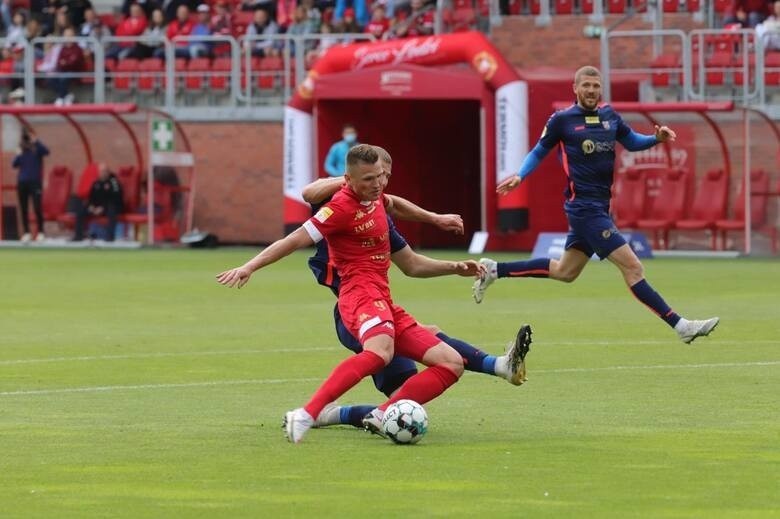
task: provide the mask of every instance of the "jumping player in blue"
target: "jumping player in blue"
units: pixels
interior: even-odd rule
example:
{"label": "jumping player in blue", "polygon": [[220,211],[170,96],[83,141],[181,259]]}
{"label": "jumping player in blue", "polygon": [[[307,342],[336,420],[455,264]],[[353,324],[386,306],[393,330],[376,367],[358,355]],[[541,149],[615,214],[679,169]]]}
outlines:
{"label": "jumping player in blue", "polygon": [[486,290],[499,277],[528,277],[549,278],[571,283],[578,277],[594,253],[601,259],[607,258],[618,267],[633,295],[673,328],[683,342],[689,343],[698,337],[707,335],[718,325],[719,317],[703,320],[688,320],[675,313],[645,279],[642,264],[619,232],[609,214],[615,155],[615,146],[617,141],[630,151],[644,150],[663,142],[675,140],[675,132],[665,126],[656,126],[654,136],[635,133],[609,105],[598,107],[601,96],[601,73],[593,66],[584,66],[576,72],[574,82],[575,104],[569,108],[555,113],[549,119],[537,144],[525,158],[518,174],[500,183],[497,188],[498,194],[505,194],[518,186],[524,178],[534,171],[541,161],[555,146],[559,144],[559,157],[568,180],[564,206],[570,229],[561,259],[540,258],[524,261],[500,263],[485,257],[479,261],[486,267],[486,274],[477,279],[473,286],[473,297],[478,304],[482,301]]}
{"label": "jumping player in blue", "polygon": [[[448,336],[435,326],[426,326],[444,342],[453,347],[463,358],[466,369],[504,378],[513,385],[520,385],[527,380],[524,359],[529,350],[532,332],[530,326],[524,324],[519,330],[513,343],[505,355],[499,356],[489,355],[463,341]],[[436,260],[414,252],[394,226],[392,219],[388,215],[389,233],[392,260],[407,276],[424,278],[453,274],[471,276],[480,267],[476,263],[469,265],[464,262],[456,262]],[[325,407],[315,421],[315,427],[346,424],[380,433],[378,423],[371,423],[370,413],[375,405],[341,406],[332,403]],[[463,233],[462,219],[457,215],[440,215],[426,211],[399,196],[387,195],[392,197],[395,216],[400,218],[434,224],[443,229]],[[418,370],[413,360],[396,356],[381,372],[373,376],[375,387],[388,397]],[[323,240],[317,244],[316,253],[309,260],[309,266],[319,284],[329,288],[338,296],[340,278],[329,261],[327,243]],[[311,204],[315,213],[343,185],[343,178],[320,179],[305,187],[302,194],[305,201]],[[343,324],[337,306],[333,309],[336,332],[342,345],[356,353],[363,351],[360,342],[350,334]],[[377,146],[385,175],[386,182],[391,175],[392,159],[384,149]]]}

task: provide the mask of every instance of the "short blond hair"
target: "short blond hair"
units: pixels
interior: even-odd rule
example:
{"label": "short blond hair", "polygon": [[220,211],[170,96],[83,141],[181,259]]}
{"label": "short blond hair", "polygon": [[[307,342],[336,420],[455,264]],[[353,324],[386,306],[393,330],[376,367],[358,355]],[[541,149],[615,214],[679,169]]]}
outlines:
{"label": "short blond hair", "polygon": [[574,81],[575,85],[579,84],[579,83],[583,76],[594,77],[601,78],[601,73],[596,67],[592,66],[584,66],[575,71]]}
{"label": "short blond hair", "polygon": [[374,145],[375,148],[381,161],[391,166],[392,166],[392,158],[387,150],[379,146]]}

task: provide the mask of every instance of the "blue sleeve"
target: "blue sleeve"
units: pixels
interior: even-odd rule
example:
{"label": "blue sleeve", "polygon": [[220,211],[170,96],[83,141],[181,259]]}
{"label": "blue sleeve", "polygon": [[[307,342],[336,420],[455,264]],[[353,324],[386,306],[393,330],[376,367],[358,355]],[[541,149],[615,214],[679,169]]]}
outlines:
{"label": "blue sleeve", "polygon": [[538,144],[542,146],[548,150],[552,149],[562,140],[563,134],[562,128],[563,118],[559,116],[559,112],[555,112],[548,120],[539,139]]}
{"label": "blue sleeve", "polygon": [[48,148],[39,141],[36,142],[37,147],[38,155],[42,157],[44,156],[49,155],[50,152]]}
{"label": "blue sleeve", "polygon": [[338,167],[338,147],[339,149],[338,142],[331,147],[325,160],[324,167],[327,173],[331,176],[338,176],[343,174],[344,172],[337,171]]}
{"label": "blue sleeve", "polygon": [[655,146],[658,142],[655,135],[646,135],[637,133],[629,128],[628,133],[622,137],[618,138],[618,141],[629,151],[641,151]]}
{"label": "blue sleeve", "polygon": [[12,165],[13,168],[18,168],[21,166],[21,162],[22,154],[18,154],[14,159]]}
{"label": "blue sleeve", "polygon": [[408,245],[405,239],[397,230],[392,219],[388,215],[387,219],[389,230],[389,238],[391,254],[400,251]]}
{"label": "blue sleeve", "polygon": [[537,168],[540,163],[551,150],[542,146],[540,141],[524,159],[521,165],[518,175],[521,179],[525,178]]}

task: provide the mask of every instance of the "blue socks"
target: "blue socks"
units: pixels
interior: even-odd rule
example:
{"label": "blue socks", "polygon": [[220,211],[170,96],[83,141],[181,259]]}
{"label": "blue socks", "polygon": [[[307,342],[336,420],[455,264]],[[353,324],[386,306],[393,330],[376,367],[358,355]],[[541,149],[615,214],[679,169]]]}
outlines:
{"label": "blue socks", "polygon": [[630,287],[630,289],[636,298],[648,307],[668,324],[673,327],[680,321],[681,317],[673,311],[658,293],[648,284],[646,280],[642,280]]}
{"label": "blue socks", "polygon": [[537,258],[532,260],[501,263],[497,263],[497,278],[510,277],[524,277],[549,278],[550,258]]}
{"label": "blue socks", "polygon": [[340,424],[349,425],[363,429],[362,419],[376,407],[371,405],[357,405],[355,406],[342,406],[340,410]]}
{"label": "blue socks", "polygon": [[495,375],[495,369],[496,357],[488,354],[480,350],[461,340],[447,336],[442,332],[438,332],[437,337],[457,351],[464,360],[464,366],[466,370]]}

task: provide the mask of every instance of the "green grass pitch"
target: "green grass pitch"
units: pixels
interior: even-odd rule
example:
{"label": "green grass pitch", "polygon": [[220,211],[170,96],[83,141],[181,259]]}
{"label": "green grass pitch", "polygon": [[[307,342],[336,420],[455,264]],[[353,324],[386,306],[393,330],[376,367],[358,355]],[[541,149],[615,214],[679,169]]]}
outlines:
{"label": "green grass pitch", "polygon": [[[524,321],[535,327],[527,384],[518,389],[497,378],[469,373],[445,395],[428,405],[430,431],[419,445],[404,448],[347,426],[311,431],[301,445],[288,445],[279,426],[284,412],[303,403],[346,351],[337,344],[332,323],[333,296],[314,283],[301,252],[259,273],[240,291],[217,286],[213,275],[248,259],[253,249],[213,251],[0,251],[0,516],[62,518],[119,517],[427,517],[780,517],[780,262],[769,260],[647,260],[647,278],[677,311],[689,317],[721,316],[722,322],[712,336],[684,346],[661,320],[633,299],[613,265],[593,262],[573,286],[545,280],[499,280],[480,306],[470,300],[470,279],[411,280],[393,270],[394,299],[421,320],[492,352],[500,352]],[[367,380],[343,398],[344,403],[374,403],[380,397]],[[436,257],[456,258],[460,254],[433,252]]]}

